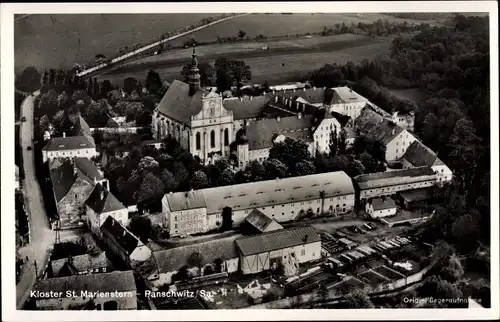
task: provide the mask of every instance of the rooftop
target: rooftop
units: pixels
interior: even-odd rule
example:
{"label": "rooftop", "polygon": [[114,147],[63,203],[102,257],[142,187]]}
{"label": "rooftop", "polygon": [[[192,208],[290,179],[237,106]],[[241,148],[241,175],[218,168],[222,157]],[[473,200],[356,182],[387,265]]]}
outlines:
{"label": "rooftop", "polygon": [[80,291],[99,292],[112,292],[117,291],[121,292],[128,291],[136,291],[136,286],[133,273],[130,269],[130,271],[116,271],[108,273],[82,275],[45,279],[40,279],[34,287],[34,290],[42,292],[65,292],[68,290],[73,290],[77,292],[77,295]]}
{"label": "rooftop", "polygon": [[203,208],[207,207],[204,196],[202,191],[198,190],[194,191],[184,192],[170,193],[165,195],[164,197],[167,201],[171,212],[186,210],[189,209]]}
{"label": "rooftop", "polygon": [[441,160],[439,160],[436,154],[429,148],[420,142],[421,141],[415,140],[417,141],[413,141],[407,149],[403,157],[407,161],[411,164],[416,167],[425,166],[432,166],[442,164]]}
{"label": "rooftop", "polygon": [[275,222],[275,224],[282,228],[279,224],[265,214],[259,210],[258,209],[254,209],[245,219],[245,221],[249,223],[256,228],[261,232],[264,232],[271,223]]}
{"label": "rooftop", "polygon": [[223,103],[223,107],[228,110],[233,112],[234,120],[242,120],[252,118],[259,118],[271,98],[271,94],[266,94],[260,96],[250,97],[234,98],[230,98],[224,99]]}
{"label": "rooftop", "polygon": [[158,105],[157,108],[159,112],[181,123],[187,124],[190,123],[191,117],[199,113],[202,109],[202,95],[209,93],[202,89],[198,90],[192,97],[189,93],[189,84],[183,82],[178,80],[174,80]]}
{"label": "rooftop", "polygon": [[114,239],[118,245],[124,249],[129,256],[138,246],[142,246],[143,244],[140,240],[117,221],[111,216],[109,215],[101,227],[101,231]]}
{"label": "rooftop", "polygon": [[354,188],[351,178],[343,171],[333,172],[273,180],[261,181],[221,187],[203,189],[198,191],[203,193],[207,207],[207,214],[221,213],[223,208],[227,206],[233,208],[233,210],[252,209],[258,207],[263,207],[317,199],[320,199],[320,191],[325,191],[325,197],[330,197],[350,194],[354,194]]}
{"label": "rooftop", "polygon": [[236,240],[236,244],[241,253],[245,256],[248,256],[254,254],[259,254],[276,250],[288,248],[300,245],[322,241],[320,237],[312,227],[299,227],[297,228],[292,228],[273,231],[253,236],[240,238]]}
{"label": "rooftop", "polygon": [[268,148],[272,147],[274,140],[278,135],[282,135],[296,139],[300,139],[306,142],[311,142],[313,141],[311,129],[313,118],[312,116],[306,116],[299,119],[296,115],[287,117],[268,119],[264,119],[252,122],[247,126],[246,133],[250,150],[254,150]]}
{"label": "rooftop", "polygon": [[391,209],[396,208],[396,205],[393,199],[391,198],[374,198],[371,202],[371,204],[373,208],[374,211],[384,210],[387,209]]}
{"label": "rooftop", "polygon": [[87,136],[84,135],[80,136],[61,137],[51,138],[48,143],[44,146],[43,151],[62,151],[69,150],[86,149],[95,148],[95,144]]}
{"label": "rooftop", "polygon": [[88,198],[85,203],[88,206],[98,214],[106,213],[126,209],[126,207],[108,190],[100,184],[98,183]]}
{"label": "rooftop", "polygon": [[432,190],[428,188],[421,188],[423,189],[419,189],[406,191],[399,192],[399,194],[406,202],[421,201],[426,200],[432,198],[433,194],[432,195]]}
{"label": "rooftop", "polygon": [[105,252],[102,252],[96,255],[92,254],[87,254],[65,258],[49,262],[54,276],[59,276],[61,270],[66,264],[70,264],[74,269],[79,272],[83,272],[104,267],[108,267],[109,265]]}
{"label": "rooftop", "polygon": [[157,251],[153,253],[160,273],[175,271],[188,264],[187,261],[190,255],[194,253],[199,253],[203,259],[203,265],[210,263],[214,263],[214,261],[218,259],[225,260],[238,258],[238,254],[235,247],[235,241],[238,235],[234,236],[208,241],[190,245],[173,248],[165,250]]}
{"label": "rooftop", "polygon": [[369,174],[365,174],[354,177],[354,181],[358,184],[361,189],[366,189],[389,186],[397,184],[409,184],[414,182],[418,182],[426,180],[435,180],[436,176],[431,167],[419,167],[408,169],[373,173]]}
{"label": "rooftop", "polygon": [[394,216],[384,217],[380,218],[381,221],[388,223],[403,223],[408,222],[414,220],[430,218],[431,214],[425,214],[418,212],[403,211]]}
{"label": "rooftop", "polygon": [[368,102],[368,99],[367,99],[359,94],[348,87],[344,86],[345,87],[340,87],[332,88],[335,94],[334,94],[333,98],[332,103],[351,103],[364,102]]}

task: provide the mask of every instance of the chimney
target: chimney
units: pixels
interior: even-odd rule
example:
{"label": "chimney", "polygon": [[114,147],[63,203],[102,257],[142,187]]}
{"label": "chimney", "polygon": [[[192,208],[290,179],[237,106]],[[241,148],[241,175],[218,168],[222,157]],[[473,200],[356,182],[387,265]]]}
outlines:
{"label": "chimney", "polygon": [[250,96],[250,100],[252,101],[253,100],[253,96]]}
{"label": "chimney", "polygon": [[324,85],[323,90],[326,90],[326,86],[325,87]]}
{"label": "chimney", "polygon": [[73,164],[73,174],[76,175],[77,175],[77,168],[75,164]]}
{"label": "chimney", "polygon": [[307,91],[306,90],[305,86],[304,88],[303,86],[303,92]]}
{"label": "chimney", "polygon": [[272,93],[274,96],[275,92],[275,89],[273,88]]}
{"label": "chimney", "polygon": [[174,193],[171,191],[168,193],[171,195]]}
{"label": "chimney", "polygon": [[278,101],[278,96],[275,96],[275,103],[279,102]]}
{"label": "chimney", "polygon": [[315,85],[313,88],[314,92],[316,89]]}
{"label": "chimney", "polygon": [[101,189],[100,194],[100,200],[103,200],[104,198],[104,189]]}
{"label": "chimney", "polygon": [[392,135],[396,134],[395,133],[395,129],[393,127],[392,131]]}
{"label": "chimney", "polygon": [[243,100],[242,96],[241,98],[240,96],[240,102],[244,101]]}
{"label": "chimney", "polygon": [[127,234],[126,230],[123,230],[123,236],[126,236],[126,232]]}
{"label": "chimney", "polygon": [[302,114],[300,113],[297,114],[298,119],[301,119],[302,118]]}
{"label": "chimney", "polygon": [[71,264],[73,263],[73,259],[71,255],[68,257],[68,263]]}
{"label": "chimney", "polygon": [[191,190],[192,191],[194,191],[193,187]]}
{"label": "chimney", "polygon": [[280,122],[280,116],[277,116],[276,118],[277,122]]}
{"label": "chimney", "polygon": [[67,137],[66,136],[66,133],[64,131],[63,133],[63,138]]}
{"label": "chimney", "polygon": [[289,102],[289,106],[291,109],[293,101],[290,99]]}
{"label": "chimney", "polygon": [[296,90],[294,87],[293,90],[294,94]]}
{"label": "chimney", "polygon": [[304,242],[307,242],[308,238],[308,235],[306,234],[303,239]]}
{"label": "chimney", "polygon": [[93,182],[95,186],[97,184],[97,180],[95,176],[93,179]]}

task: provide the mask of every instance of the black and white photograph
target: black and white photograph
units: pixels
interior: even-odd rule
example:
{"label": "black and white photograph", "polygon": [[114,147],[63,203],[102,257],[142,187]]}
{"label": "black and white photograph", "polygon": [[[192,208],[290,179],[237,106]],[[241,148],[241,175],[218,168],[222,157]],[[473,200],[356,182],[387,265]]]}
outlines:
{"label": "black and white photograph", "polygon": [[[221,319],[309,319],[343,317],[366,319],[397,317],[442,318],[499,317],[498,276],[498,4],[490,1],[424,2],[159,3],[2,4],[2,259],[2,307],[9,309],[3,320],[104,320],[150,319],[139,311],[156,311],[155,319]],[[75,311],[128,311],[124,312],[79,312]]]}

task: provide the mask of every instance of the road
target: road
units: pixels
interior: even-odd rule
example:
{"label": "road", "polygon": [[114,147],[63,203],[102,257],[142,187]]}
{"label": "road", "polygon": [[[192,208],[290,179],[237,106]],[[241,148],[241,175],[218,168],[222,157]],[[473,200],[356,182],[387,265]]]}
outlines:
{"label": "road", "polygon": [[245,13],[241,14],[238,14],[220,19],[184,32],[178,34],[152,43],[141,47],[136,49],[121,56],[112,59],[110,63],[104,63],[85,70],[77,74],[77,76],[81,77],[90,75],[95,73],[110,66],[114,66],[118,63],[122,62],[130,58],[139,54],[147,51],[173,40],[187,35],[217,24],[234,18],[239,17],[250,15],[250,13]]}
{"label": "road", "polygon": [[34,101],[39,92],[38,90],[33,96],[27,96],[21,106],[21,117],[26,117],[26,121],[21,123],[20,130],[20,141],[23,157],[23,164],[25,177],[23,187],[28,217],[30,225],[30,232],[31,236],[29,244],[19,249],[21,258],[29,258],[28,265],[24,268],[17,286],[17,305],[18,309],[23,306],[35,281],[35,269],[34,261],[36,261],[40,273],[44,269],[48,259],[48,250],[54,242],[55,238],[54,233],[50,228],[44,205],[40,187],[36,179],[34,157],[33,152],[26,150],[28,146],[33,145],[34,115]]}

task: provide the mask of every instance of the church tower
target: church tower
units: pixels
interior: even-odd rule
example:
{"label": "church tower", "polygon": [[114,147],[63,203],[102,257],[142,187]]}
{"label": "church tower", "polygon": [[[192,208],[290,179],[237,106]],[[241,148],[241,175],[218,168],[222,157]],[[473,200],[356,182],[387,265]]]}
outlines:
{"label": "church tower", "polygon": [[191,96],[195,94],[200,88],[200,76],[198,66],[198,62],[196,56],[195,48],[195,44],[193,42],[193,50],[191,66],[189,74],[189,93]]}

